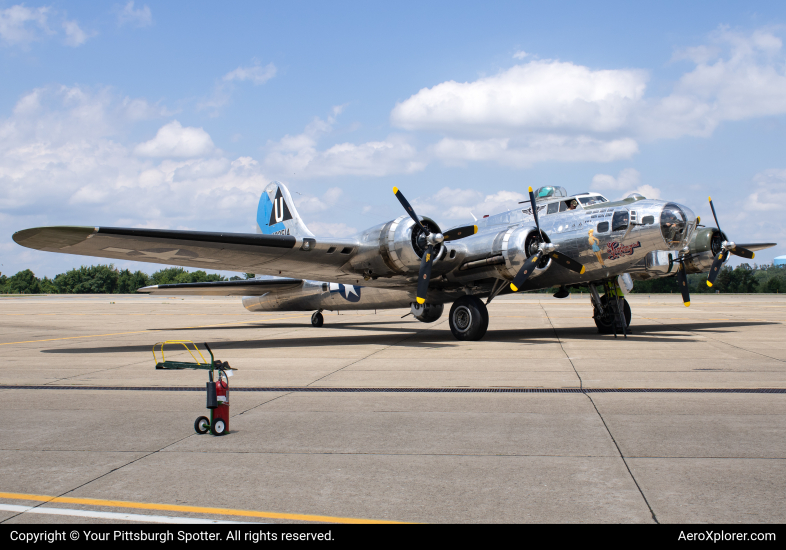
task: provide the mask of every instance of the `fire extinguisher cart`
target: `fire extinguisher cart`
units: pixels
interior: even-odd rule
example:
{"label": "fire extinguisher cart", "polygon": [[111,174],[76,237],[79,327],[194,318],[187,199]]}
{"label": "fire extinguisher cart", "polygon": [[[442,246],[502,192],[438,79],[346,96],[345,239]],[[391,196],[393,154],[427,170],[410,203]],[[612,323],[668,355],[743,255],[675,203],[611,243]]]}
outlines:
{"label": "fire extinguisher cart", "polygon": [[[236,369],[231,368],[227,362],[216,360],[208,344],[204,342],[204,347],[210,353],[211,361],[207,362],[193,342],[186,340],[168,340],[156,343],[153,347],[153,356],[156,363],[155,368],[161,370],[173,370],[196,369],[207,370],[209,379],[206,385],[207,401],[206,405],[209,412],[209,417],[203,416],[198,417],[194,424],[195,431],[199,434],[204,434],[210,431],[213,435],[220,436],[229,432],[229,386],[228,379]],[[182,345],[194,360],[194,362],[166,361],[163,347],[168,344]],[[159,347],[161,355],[161,362],[156,355],[156,347]]]}

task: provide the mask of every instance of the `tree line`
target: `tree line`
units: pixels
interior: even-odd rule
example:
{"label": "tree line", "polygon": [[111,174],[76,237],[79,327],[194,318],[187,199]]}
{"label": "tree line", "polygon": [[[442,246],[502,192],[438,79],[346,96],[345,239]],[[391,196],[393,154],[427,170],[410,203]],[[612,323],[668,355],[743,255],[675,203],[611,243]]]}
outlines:
{"label": "tree line", "polygon": [[[208,274],[202,270],[190,272],[180,266],[162,269],[150,275],[140,271],[119,270],[111,265],[83,266],[57,275],[51,279],[44,277],[39,280],[29,268],[10,277],[0,274],[0,293],[7,294],[132,294],[139,288],[150,285],[251,279],[254,274],[245,274],[245,277],[235,276],[228,279],[216,274]],[[688,278],[691,293],[786,293],[786,267],[743,263],[734,268],[724,265],[713,287],[706,286],[707,274],[690,274]],[[679,293],[675,276],[634,282],[633,293]],[[556,288],[541,292],[556,292]],[[581,289],[571,289],[577,292]]]}
{"label": "tree line", "polygon": [[[690,294],[711,293],[786,293],[786,266],[762,265],[751,265],[744,263],[732,268],[726,265],[722,268],[713,286],[709,287],[706,283],[708,274],[688,274],[688,280]],[[676,277],[666,277],[652,280],[634,282],[633,293],[679,293]]]}
{"label": "tree line", "polygon": [[0,293],[7,294],[133,294],[137,289],[150,285],[238,280],[252,278],[254,274],[245,274],[245,277],[235,276],[228,279],[216,274],[208,274],[202,270],[190,272],[180,267],[174,267],[162,269],[150,275],[140,271],[120,270],[111,265],[82,266],[57,275],[51,279],[47,277],[39,278],[29,269],[21,271],[10,277],[0,274]]}

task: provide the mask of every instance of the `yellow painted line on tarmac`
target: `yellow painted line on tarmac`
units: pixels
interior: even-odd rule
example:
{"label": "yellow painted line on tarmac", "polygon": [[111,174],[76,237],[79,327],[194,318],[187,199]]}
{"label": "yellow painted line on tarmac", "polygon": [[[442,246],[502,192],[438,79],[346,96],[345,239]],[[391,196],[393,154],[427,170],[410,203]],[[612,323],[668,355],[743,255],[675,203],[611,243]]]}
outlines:
{"label": "yellow painted line on tarmac", "polygon": [[150,333],[158,331],[194,329],[199,328],[205,328],[230,325],[235,324],[246,324],[258,322],[266,322],[307,316],[309,315],[295,315],[291,316],[269,319],[259,319],[216,324],[186,327],[153,329],[115,333],[66,337],[25,341],[0,343],[0,346],[18,344],[77,339],[112,336],[115,335],[120,335],[144,333]]}
{"label": "yellow painted line on tarmac", "polygon": [[57,497],[42,495],[11,493],[0,492],[0,498],[14,500],[24,500],[50,503],[51,502],[87,505],[163,511],[169,511],[208,514],[288,520],[335,523],[360,524],[380,524],[405,523],[396,521],[314,515],[245,510],[151,503],[68,497]]}

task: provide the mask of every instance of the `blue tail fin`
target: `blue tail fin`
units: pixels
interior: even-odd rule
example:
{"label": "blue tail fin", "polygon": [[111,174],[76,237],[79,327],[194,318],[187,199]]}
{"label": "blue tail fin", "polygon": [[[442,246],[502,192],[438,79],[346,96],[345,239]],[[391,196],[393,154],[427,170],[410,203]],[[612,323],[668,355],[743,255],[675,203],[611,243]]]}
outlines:
{"label": "blue tail fin", "polygon": [[303,222],[296,209],[290,193],[284,184],[274,181],[267,186],[261,196],[257,213],[257,224],[260,232],[269,235],[290,235],[304,237],[314,237]]}

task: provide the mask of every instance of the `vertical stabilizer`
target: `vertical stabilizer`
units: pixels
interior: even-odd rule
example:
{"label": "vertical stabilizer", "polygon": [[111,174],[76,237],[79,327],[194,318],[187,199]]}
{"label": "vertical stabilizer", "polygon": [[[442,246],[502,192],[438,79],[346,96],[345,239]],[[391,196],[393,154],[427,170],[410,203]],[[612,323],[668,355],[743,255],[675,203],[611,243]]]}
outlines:
{"label": "vertical stabilizer", "polygon": [[314,237],[303,222],[298,214],[291,196],[287,188],[283,183],[275,181],[267,185],[260,198],[257,215],[257,225],[260,232],[269,235],[290,235],[302,237]]}

